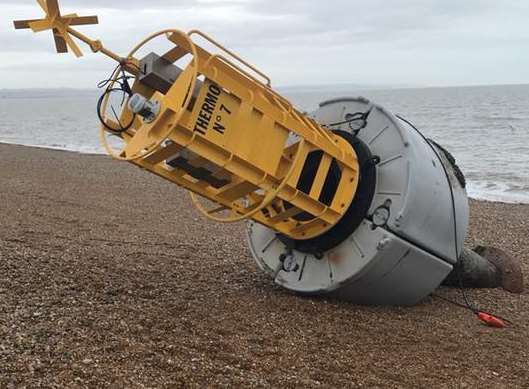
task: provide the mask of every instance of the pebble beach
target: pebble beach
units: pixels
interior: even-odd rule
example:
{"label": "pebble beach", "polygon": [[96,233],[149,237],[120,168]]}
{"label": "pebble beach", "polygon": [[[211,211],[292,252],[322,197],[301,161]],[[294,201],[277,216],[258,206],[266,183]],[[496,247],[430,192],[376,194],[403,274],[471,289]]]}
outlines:
{"label": "pebble beach", "polygon": [[[258,270],[246,246],[244,224],[223,225],[206,221],[193,209],[187,192],[129,164],[113,161],[109,157],[12,145],[0,144],[0,388],[169,388],[248,387],[271,388],[529,388],[529,290],[518,296],[500,289],[467,291],[471,300],[485,310],[507,318],[514,324],[503,330],[486,327],[470,312],[430,296],[414,308],[365,307],[328,299],[299,297],[274,285],[269,278]],[[529,205],[471,201],[471,224],[466,246],[489,245],[504,249],[521,263],[525,278],[529,277]],[[460,290],[441,287],[437,294],[462,302]]]}

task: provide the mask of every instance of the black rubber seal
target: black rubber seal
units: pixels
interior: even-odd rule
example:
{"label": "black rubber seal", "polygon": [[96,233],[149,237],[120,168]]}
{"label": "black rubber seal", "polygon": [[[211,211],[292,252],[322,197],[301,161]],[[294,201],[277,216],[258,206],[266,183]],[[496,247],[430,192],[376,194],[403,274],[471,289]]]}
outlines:
{"label": "black rubber seal", "polygon": [[345,131],[334,131],[335,134],[340,136],[351,144],[357,155],[360,168],[359,182],[356,194],[348,209],[340,221],[327,232],[315,238],[304,240],[298,240],[292,239],[282,234],[277,235],[278,239],[290,249],[294,249],[306,253],[318,255],[337,246],[348,238],[360,225],[367,215],[370,207],[372,203],[376,187],[376,170],[377,158],[372,155],[367,145],[352,134]]}

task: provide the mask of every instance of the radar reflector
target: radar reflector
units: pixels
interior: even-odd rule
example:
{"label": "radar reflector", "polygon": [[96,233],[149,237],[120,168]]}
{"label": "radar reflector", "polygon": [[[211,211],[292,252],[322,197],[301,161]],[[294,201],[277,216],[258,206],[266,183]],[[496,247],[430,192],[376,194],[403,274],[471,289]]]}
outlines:
{"label": "radar reflector", "polygon": [[79,16],[76,14],[61,15],[59,7],[58,0],[36,0],[45,13],[45,17],[41,19],[18,20],[14,22],[15,29],[30,29],[35,33],[48,30],[52,30],[56,48],[58,53],[66,53],[70,50],[78,57],[82,57],[82,52],[70,35],[74,32],[70,30],[70,26],[79,25],[89,25],[98,24],[98,16]]}

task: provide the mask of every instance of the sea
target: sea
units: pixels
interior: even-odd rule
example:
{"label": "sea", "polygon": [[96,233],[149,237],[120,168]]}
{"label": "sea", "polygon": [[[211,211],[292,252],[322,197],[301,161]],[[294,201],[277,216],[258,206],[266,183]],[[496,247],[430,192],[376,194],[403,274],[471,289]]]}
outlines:
{"label": "sea", "polygon": [[[428,137],[432,138],[451,152],[464,172],[468,182],[467,191],[472,198],[511,203],[529,203],[529,85],[417,88],[371,88],[359,86],[338,86],[279,88],[281,93],[296,105],[300,110],[309,112],[315,110],[320,102],[332,98],[348,96],[362,96],[408,119]],[[100,92],[96,90],[40,90],[0,90],[0,142],[74,151],[74,152],[104,154],[98,138],[98,120],[96,114],[96,103]]]}

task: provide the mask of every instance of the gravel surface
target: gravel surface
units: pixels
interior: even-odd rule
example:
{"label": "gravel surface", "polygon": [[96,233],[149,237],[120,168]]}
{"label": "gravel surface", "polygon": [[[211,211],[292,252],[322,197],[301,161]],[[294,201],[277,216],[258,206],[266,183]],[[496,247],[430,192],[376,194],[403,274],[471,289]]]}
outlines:
{"label": "gravel surface", "polygon": [[[397,388],[529,388],[529,294],[513,295],[501,290],[473,290],[468,293],[480,306],[512,320],[516,325],[502,331],[485,327],[471,313],[431,297],[413,308],[362,307],[321,298],[300,298],[277,287],[257,269],[246,247],[243,224],[221,225],[205,221],[192,209],[187,193],[129,164],[112,161],[108,158],[17,146],[0,145],[0,388],[116,388],[243,387],[314,388],[330,387]],[[529,273],[529,206],[473,201],[469,245],[496,245],[520,260],[526,277]],[[439,294],[460,300],[458,290],[442,289]]]}

